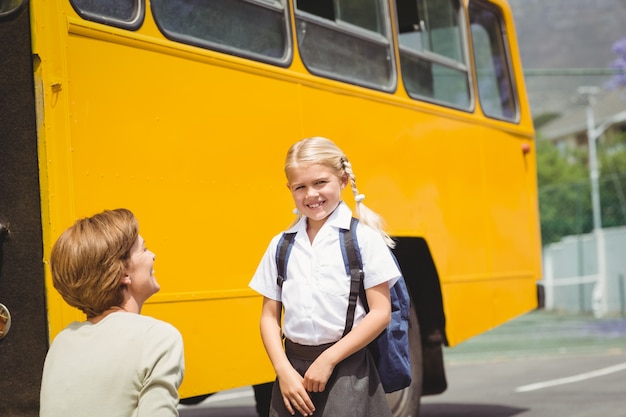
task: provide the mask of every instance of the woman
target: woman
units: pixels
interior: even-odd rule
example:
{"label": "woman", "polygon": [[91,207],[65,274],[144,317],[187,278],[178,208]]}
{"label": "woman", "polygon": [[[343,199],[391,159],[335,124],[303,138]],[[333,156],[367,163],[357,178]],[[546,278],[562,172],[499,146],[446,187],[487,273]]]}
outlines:
{"label": "woman", "polygon": [[134,215],[126,208],[107,211],[79,220],[59,237],[52,250],[50,260],[53,285],[68,304],[81,310],[86,314],[86,321],[72,323],[57,335],[48,352],[44,366],[40,402],[40,417],[100,416],[104,417],[121,416],[178,416],[178,388],[182,381],[184,370],[183,342],[180,333],[170,324],[140,314],[144,302],[160,289],[155,277],[153,267],[155,255],[146,248]]}

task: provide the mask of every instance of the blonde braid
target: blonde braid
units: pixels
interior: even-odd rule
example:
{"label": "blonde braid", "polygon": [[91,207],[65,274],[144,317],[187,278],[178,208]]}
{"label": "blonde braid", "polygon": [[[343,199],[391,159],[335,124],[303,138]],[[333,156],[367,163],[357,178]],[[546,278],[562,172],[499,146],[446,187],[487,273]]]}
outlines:
{"label": "blonde braid", "polygon": [[382,217],[370,209],[361,201],[366,197],[362,194],[360,194],[356,185],[356,179],[350,163],[345,156],[341,159],[343,171],[347,174],[353,194],[355,199],[357,216],[360,221],[377,231],[381,234],[386,244],[391,248],[395,248],[395,243],[393,240],[384,230],[383,220]]}
{"label": "blonde braid", "polygon": [[[356,185],[356,181],[354,173],[353,174],[351,163],[347,160],[348,159],[344,157],[340,160],[342,161],[342,166],[343,170],[348,176],[348,177],[353,194],[355,196],[355,200],[357,199],[356,198],[359,194],[359,192]],[[357,204],[357,215],[358,213],[359,215],[358,210],[360,204]],[[357,203],[359,203],[358,200]]]}

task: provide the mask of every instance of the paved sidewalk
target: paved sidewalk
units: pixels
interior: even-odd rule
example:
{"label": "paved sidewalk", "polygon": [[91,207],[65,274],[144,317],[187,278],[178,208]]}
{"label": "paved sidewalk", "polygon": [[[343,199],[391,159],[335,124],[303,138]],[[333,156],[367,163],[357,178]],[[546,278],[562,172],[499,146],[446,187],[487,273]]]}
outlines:
{"label": "paved sidewalk", "polygon": [[473,361],[489,361],[532,356],[551,356],[569,354],[594,354],[616,352],[626,352],[626,318],[616,318],[597,319],[590,315],[569,315],[539,310],[535,310],[494,329],[451,348],[444,349],[446,363]]}

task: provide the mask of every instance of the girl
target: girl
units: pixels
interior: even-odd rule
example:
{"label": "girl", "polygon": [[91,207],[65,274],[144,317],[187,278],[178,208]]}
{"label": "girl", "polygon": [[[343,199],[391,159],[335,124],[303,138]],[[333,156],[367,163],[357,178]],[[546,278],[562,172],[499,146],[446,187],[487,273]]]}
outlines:
{"label": "girl", "polygon": [[[288,151],[284,170],[299,216],[287,232],[296,232],[282,287],[277,284],[276,250],[282,233],[273,238],[249,286],[264,296],[260,325],[262,339],[277,376],[272,393],[270,416],[279,417],[294,415],[296,410],[304,416],[359,416],[383,417],[391,415],[372,357],[365,347],[381,333],[390,321],[390,300],[389,289],[401,275],[387,247],[393,245],[393,240],[382,230],[380,217],[361,204],[364,196],[358,192],[351,164],[341,150],[327,138],[313,137],[296,143]],[[350,229],[351,211],[341,200],[341,192],[350,183],[360,220],[357,230],[357,240],[363,263],[365,289],[370,311],[366,313],[360,300],[357,305],[353,329],[343,338],[350,287],[350,276],[346,273],[339,238],[339,229]],[[281,333],[281,310],[284,306],[284,325]],[[281,341],[284,333],[285,347]]]}

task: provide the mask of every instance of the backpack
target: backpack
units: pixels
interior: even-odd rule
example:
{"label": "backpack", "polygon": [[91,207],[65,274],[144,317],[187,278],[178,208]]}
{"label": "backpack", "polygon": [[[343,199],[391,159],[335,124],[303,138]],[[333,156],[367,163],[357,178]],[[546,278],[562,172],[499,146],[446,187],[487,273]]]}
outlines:
{"label": "backpack", "polygon": [[[412,380],[408,335],[410,299],[404,279],[400,277],[396,283],[390,288],[391,304],[391,320],[386,329],[367,346],[373,356],[384,391],[388,393],[400,390],[409,386]],[[361,257],[356,236],[356,227],[359,219],[352,218],[350,229],[340,229],[340,244],[346,272],[351,276],[351,285],[343,337],[352,329],[357,301],[359,296],[366,312],[369,311],[363,282],[364,276]],[[277,283],[281,288],[285,279],[286,267],[296,233],[283,233],[279,241],[276,258],[278,272]]]}

